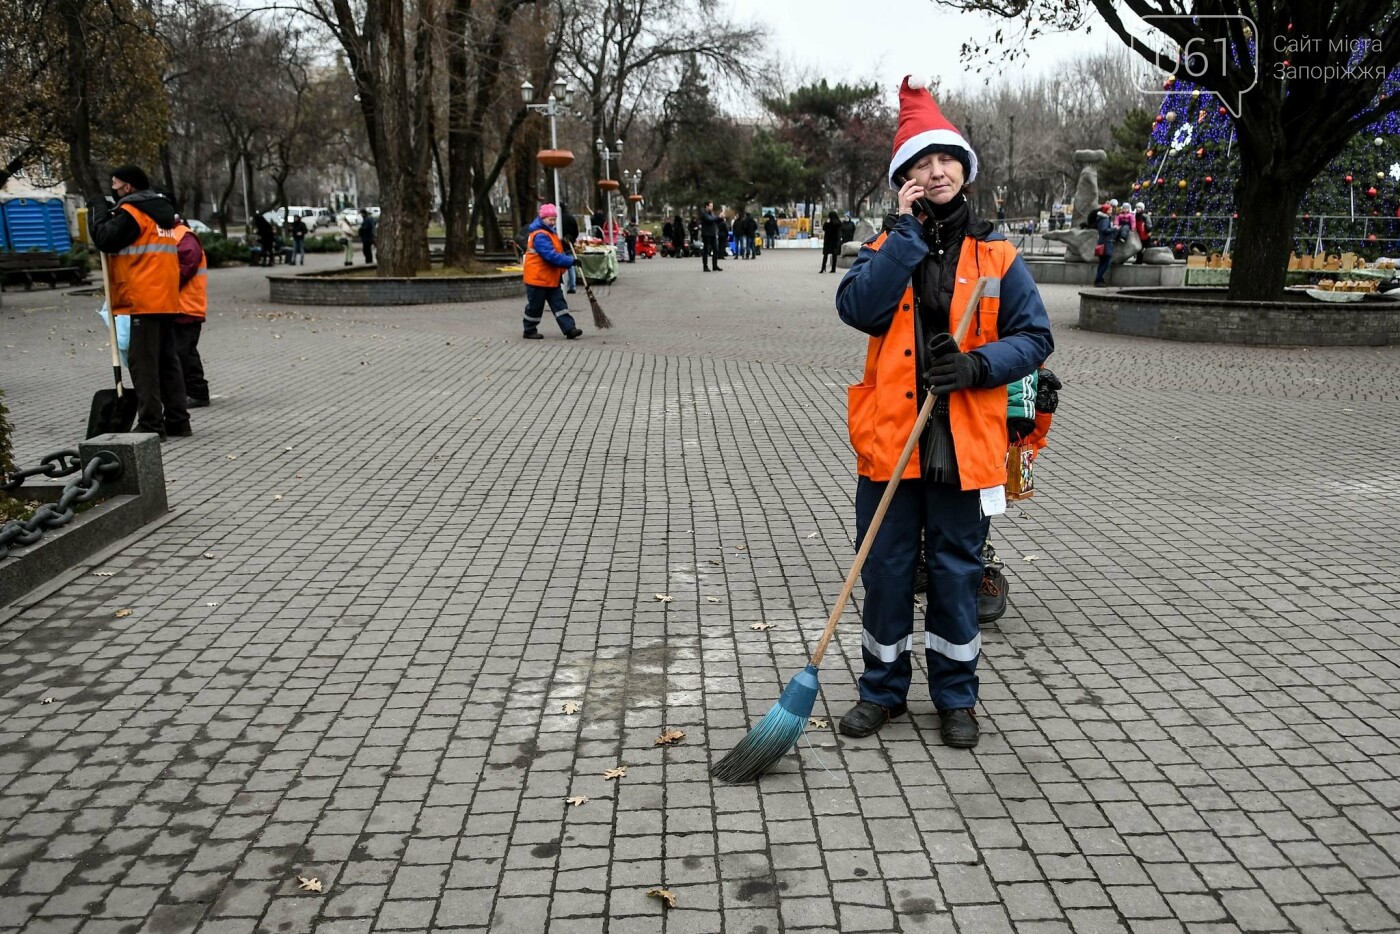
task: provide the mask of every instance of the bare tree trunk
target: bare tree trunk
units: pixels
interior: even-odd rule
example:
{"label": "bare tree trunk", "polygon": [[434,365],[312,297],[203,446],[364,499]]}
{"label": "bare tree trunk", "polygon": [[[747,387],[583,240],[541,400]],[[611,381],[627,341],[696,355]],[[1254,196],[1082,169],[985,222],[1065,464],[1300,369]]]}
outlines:
{"label": "bare tree trunk", "polygon": [[67,49],[64,89],[67,113],[66,138],[68,152],[69,172],[88,198],[97,198],[106,194],[106,186],[101,183],[91,157],[91,113],[88,90],[88,51],[89,43],[84,22],[87,0],[63,0],[57,5],[66,31]]}
{"label": "bare tree trunk", "polygon": [[228,205],[233,193],[238,177],[238,156],[229,159],[229,174],[228,181],[220,195],[218,204],[219,226],[220,232],[224,237],[228,237]]}
{"label": "bare tree trunk", "polygon": [[465,268],[470,258],[471,232],[470,228],[472,187],[471,182],[474,142],[469,127],[468,80],[469,58],[466,44],[471,30],[469,17],[472,0],[449,0],[446,15],[448,43],[446,61],[448,96],[447,159],[448,165],[446,190],[443,207],[446,240],[444,250],[444,265]]}
{"label": "bare tree trunk", "polygon": [[1231,300],[1269,301],[1283,298],[1288,260],[1292,247],[1291,237],[1281,236],[1279,231],[1294,231],[1298,208],[1309,181],[1285,175],[1242,172],[1236,187],[1235,204],[1239,217],[1236,237],[1231,249],[1232,266],[1228,296]]}

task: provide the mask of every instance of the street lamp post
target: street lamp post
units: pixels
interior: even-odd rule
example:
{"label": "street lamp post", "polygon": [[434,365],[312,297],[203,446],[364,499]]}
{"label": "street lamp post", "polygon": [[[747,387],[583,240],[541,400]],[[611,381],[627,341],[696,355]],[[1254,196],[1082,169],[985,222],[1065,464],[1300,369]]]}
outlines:
{"label": "street lamp post", "polygon": [[631,171],[624,170],[622,174],[624,181],[631,187],[631,193],[628,198],[633,208],[633,223],[640,225],[640,205],[643,199],[638,190],[642,177],[642,173],[640,169]]}
{"label": "street lamp post", "polygon": [[537,155],[537,159],[552,170],[554,204],[559,204],[561,195],[558,168],[569,165],[573,160],[572,153],[558,149],[556,117],[567,113],[574,96],[574,89],[561,78],[552,83],[549,100],[543,103],[532,103],[536,89],[527,81],[522,83],[520,90],[522,100],[528,110],[544,114],[549,118],[551,137],[551,148]]}
{"label": "street lamp post", "polygon": [[611,210],[611,191],[619,187],[619,183],[611,178],[610,169],[610,163],[615,160],[620,160],[623,148],[623,141],[619,139],[614,142],[615,149],[609,149],[600,137],[595,142],[595,148],[603,163],[605,172],[605,178],[599,182],[599,186],[605,193],[606,217],[603,231],[605,243],[608,239],[607,230],[610,226],[614,234],[612,243],[616,244],[616,223]]}

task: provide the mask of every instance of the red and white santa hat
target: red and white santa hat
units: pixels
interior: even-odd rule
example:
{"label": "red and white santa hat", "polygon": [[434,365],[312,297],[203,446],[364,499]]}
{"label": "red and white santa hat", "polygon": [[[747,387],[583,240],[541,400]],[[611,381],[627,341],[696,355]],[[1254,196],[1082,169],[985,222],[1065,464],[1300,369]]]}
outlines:
{"label": "red and white santa hat", "polygon": [[905,75],[899,91],[899,117],[889,171],[889,185],[897,191],[901,186],[894,181],[897,172],[931,147],[945,147],[964,150],[966,155],[964,162],[967,168],[964,184],[972,183],[977,176],[978,161],[975,153],[965,138],[944,116],[931,95],[924,80]]}

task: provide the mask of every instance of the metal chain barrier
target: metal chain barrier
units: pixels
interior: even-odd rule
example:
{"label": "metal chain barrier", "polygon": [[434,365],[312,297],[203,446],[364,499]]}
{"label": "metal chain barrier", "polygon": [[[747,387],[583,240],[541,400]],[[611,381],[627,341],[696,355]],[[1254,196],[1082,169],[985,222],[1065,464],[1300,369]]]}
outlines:
{"label": "metal chain barrier", "polygon": [[[23,522],[13,521],[0,525],[0,558],[6,557],[12,545],[19,547],[31,545],[38,541],[47,530],[60,527],[71,521],[75,514],[74,505],[91,501],[99,494],[103,479],[118,480],[123,470],[120,460],[111,451],[99,451],[82,469],[82,474],[67,484],[56,503],[43,503],[29,519]],[[63,451],[45,458],[47,466],[17,473],[21,477],[44,473],[48,476],[58,476],[76,471],[77,463],[77,451]],[[5,489],[17,488],[20,483],[15,483]],[[65,459],[70,456],[73,462],[71,467]],[[47,473],[50,468],[58,472]]]}
{"label": "metal chain barrier", "polygon": [[40,475],[51,478],[56,478],[76,472],[82,468],[78,449],[66,449],[43,456],[40,466],[16,471],[3,478],[4,482],[0,484],[0,492],[11,492],[19,488],[27,478]]}

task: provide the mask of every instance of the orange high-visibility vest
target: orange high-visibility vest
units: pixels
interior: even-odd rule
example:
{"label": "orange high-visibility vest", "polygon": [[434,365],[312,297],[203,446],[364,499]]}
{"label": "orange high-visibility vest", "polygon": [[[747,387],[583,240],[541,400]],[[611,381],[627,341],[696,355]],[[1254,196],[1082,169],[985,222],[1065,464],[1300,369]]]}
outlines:
{"label": "orange high-visibility vest", "polygon": [[523,264],[523,278],[526,285],[540,286],[554,289],[559,286],[566,271],[564,267],[556,266],[544,260],[534,249],[534,238],[542,232],[548,235],[555,250],[561,253],[565,252],[560,237],[554,232],[544,227],[529,232]]}
{"label": "orange high-visibility vest", "polygon": [[[857,473],[877,482],[888,482],[916,420],[919,381],[912,283],[904,292],[887,333],[869,339],[863,381],[848,389],[848,432],[858,460]],[[984,489],[1005,484],[1007,443],[1007,387],[961,389],[949,395],[949,419],[962,490]],[[1007,241],[984,241],[968,237],[961,250],[949,315],[949,332],[956,332],[978,276],[995,277],[983,294],[975,318],[960,346],[964,353],[996,340],[1000,298],[1000,280],[1016,259],[1016,249]],[[912,457],[901,479],[919,478],[921,474],[922,457]],[[884,233],[869,245],[878,251],[888,235]]]}
{"label": "orange high-visibility vest", "polygon": [[181,302],[179,285],[178,240],[173,230],[160,228],[147,214],[128,205],[119,205],[117,209],[126,211],[138,224],[140,231],[136,241],[108,258],[112,290],[111,309],[114,315],[151,314],[181,314]]}
{"label": "orange high-visibility vest", "polygon": [[200,245],[200,253],[199,266],[194,276],[180,287],[181,313],[202,319],[206,318],[207,310],[207,259],[198,236],[187,226],[180,224],[174,230],[177,246],[187,234],[193,236]]}

